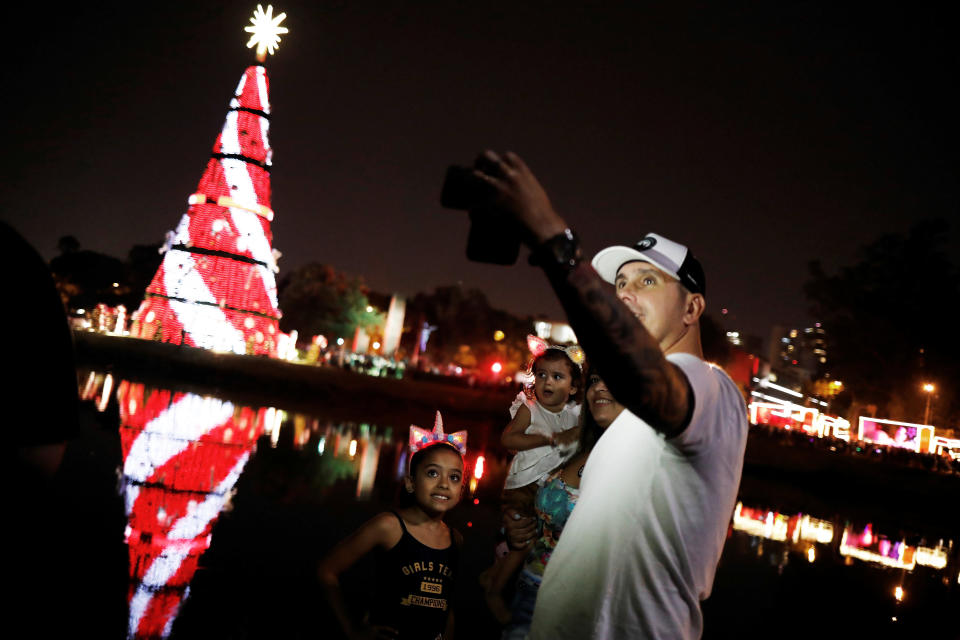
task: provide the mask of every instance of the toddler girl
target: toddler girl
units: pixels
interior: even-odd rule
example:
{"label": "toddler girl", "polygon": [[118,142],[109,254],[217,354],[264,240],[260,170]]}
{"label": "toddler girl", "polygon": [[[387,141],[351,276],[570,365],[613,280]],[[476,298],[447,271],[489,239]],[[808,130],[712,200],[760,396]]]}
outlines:
{"label": "toddler girl", "polygon": [[[529,335],[528,345],[534,356],[531,368],[533,379],[533,397],[521,390],[510,408],[512,419],[503,432],[501,440],[506,448],[517,451],[508,471],[503,493],[503,509],[511,508],[524,516],[532,516],[534,499],[538,490],[553,471],[560,466],[574,453],[580,430],[578,426],[580,405],[576,400],[581,387],[583,352],[578,346],[565,347],[549,345],[542,339]],[[509,620],[509,612],[500,595],[503,586],[512,574],[522,565],[525,553],[518,551],[511,551],[482,576],[488,605],[501,623]]]}

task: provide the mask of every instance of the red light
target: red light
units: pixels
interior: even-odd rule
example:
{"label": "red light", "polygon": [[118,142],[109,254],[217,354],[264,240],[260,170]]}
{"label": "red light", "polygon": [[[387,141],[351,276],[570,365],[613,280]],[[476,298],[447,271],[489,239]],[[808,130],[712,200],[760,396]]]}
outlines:
{"label": "red light", "polygon": [[491,366],[491,371],[495,374],[500,373],[502,369],[502,364],[499,362],[494,362]]}
{"label": "red light", "polygon": [[474,506],[479,504],[479,500],[480,499],[476,498],[473,501]]}
{"label": "red light", "polygon": [[472,527],[472,522],[468,522],[467,525],[468,527]]}
{"label": "red light", "polygon": [[481,455],[477,457],[476,462],[474,468],[474,477],[479,480],[483,477],[484,469],[485,457]]}

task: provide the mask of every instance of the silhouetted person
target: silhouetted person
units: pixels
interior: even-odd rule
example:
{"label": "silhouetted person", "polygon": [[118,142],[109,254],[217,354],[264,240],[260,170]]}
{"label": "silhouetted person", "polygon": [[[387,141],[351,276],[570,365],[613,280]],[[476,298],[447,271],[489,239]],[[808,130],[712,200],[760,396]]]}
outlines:
{"label": "silhouetted person", "polygon": [[78,433],[78,395],[72,341],[63,305],[47,266],[39,254],[10,226],[0,221],[0,263],[5,284],[3,288],[4,311],[0,316],[5,368],[4,378],[8,380],[5,436],[14,456],[12,461],[18,473],[28,473],[39,481],[52,476],[61,462],[67,441]]}
{"label": "silhouetted person", "polygon": [[125,554],[122,546],[123,512],[116,489],[115,470],[120,458],[116,425],[104,430],[97,419],[80,411],[73,343],[63,305],[45,261],[14,229],[0,221],[0,265],[5,283],[0,321],[4,370],[3,443],[3,500],[7,537],[15,541],[8,551],[4,576],[12,595],[7,597],[7,625],[24,637],[41,638],[85,636],[103,638],[122,637],[124,622]]}

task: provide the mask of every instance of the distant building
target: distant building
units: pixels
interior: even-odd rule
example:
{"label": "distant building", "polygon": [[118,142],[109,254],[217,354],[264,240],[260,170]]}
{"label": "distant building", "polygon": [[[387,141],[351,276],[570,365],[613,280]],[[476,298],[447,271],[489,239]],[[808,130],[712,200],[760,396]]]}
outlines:
{"label": "distant building", "polygon": [[726,340],[733,346],[737,347],[749,354],[757,356],[762,356],[762,338],[751,334],[747,334],[741,331],[725,331]]}
{"label": "distant building", "polygon": [[737,385],[748,402],[750,401],[750,392],[753,388],[752,381],[760,376],[764,364],[760,356],[750,353],[740,346],[732,346],[726,362],[721,365],[724,370]]}
{"label": "distant building", "polygon": [[802,328],[790,328],[780,325],[774,327],[771,334],[768,357],[771,371],[777,378],[779,384],[801,391],[806,384],[823,377],[826,371],[827,361],[826,334],[819,322],[812,327]]}

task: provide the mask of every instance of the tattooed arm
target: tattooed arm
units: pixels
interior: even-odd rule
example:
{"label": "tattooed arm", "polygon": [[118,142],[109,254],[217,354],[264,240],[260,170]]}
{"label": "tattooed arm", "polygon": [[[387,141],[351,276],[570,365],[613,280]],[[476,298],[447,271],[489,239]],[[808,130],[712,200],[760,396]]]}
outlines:
{"label": "tattooed arm", "polygon": [[[614,397],[628,409],[667,436],[678,435],[687,425],[692,415],[694,398],[688,380],[679,368],[667,361],[658,343],[589,265],[582,264],[568,272],[557,268],[547,268],[547,274],[575,332],[592,364],[598,368]],[[508,152],[502,156],[486,150],[476,164],[484,170],[476,170],[475,175],[492,185],[498,194],[497,204],[514,213],[527,232],[526,243],[535,246],[565,230],[567,225],[554,210],[546,193],[526,164],[515,154]]]}
{"label": "tattooed arm", "polygon": [[569,272],[547,268],[547,275],[590,362],[600,373],[613,396],[630,411],[669,437],[679,435],[688,424],[693,412],[693,395],[687,378],[679,368],[666,360],[659,344],[618,298],[612,290],[589,265],[581,264]]}

